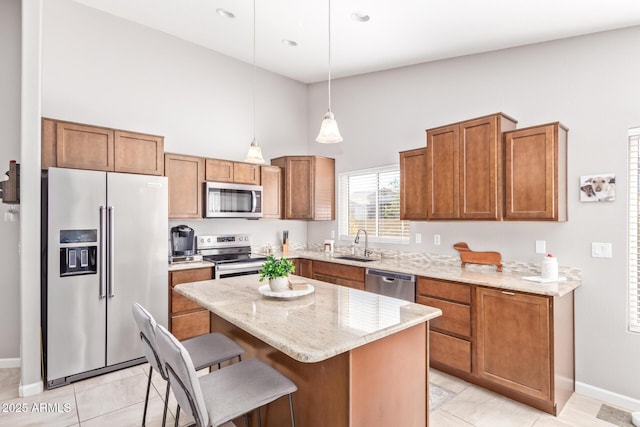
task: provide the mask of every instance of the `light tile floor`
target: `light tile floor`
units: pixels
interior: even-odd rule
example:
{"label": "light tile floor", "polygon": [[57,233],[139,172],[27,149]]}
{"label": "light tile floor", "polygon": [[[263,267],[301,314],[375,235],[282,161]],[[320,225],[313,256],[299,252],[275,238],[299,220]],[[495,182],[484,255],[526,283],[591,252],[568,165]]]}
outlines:
{"label": "light tile floor", "polygon": [[[62,426],[139,426],[141,422],[149,366],[145,364],[89,379],[26,398],[17,398],[18,369],[0,369],[0,426]],[[608,427],[615,425],[596,418],[602,402],[575,393],[557,418],[438,371],[430,370],[430,382],[456,394],[430,413],[430,427],[437,427]],[[154,374],[147,418],[147,426],[157,426],[161,424],[165,383],[159,375]],[[176,403],[171,395],[167,425],[173,425]],[[191,423],[182,413],[180,418],[182,427]],[[231,422],[224,427],[232,427]]]}

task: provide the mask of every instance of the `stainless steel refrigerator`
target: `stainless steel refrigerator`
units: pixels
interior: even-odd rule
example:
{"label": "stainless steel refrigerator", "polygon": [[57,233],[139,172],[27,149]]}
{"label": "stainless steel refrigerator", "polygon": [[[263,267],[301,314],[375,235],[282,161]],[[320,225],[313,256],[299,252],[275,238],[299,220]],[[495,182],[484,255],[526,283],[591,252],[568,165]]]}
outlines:
{"label": "stainless steel refrigerator", "polygon": [[132,303],[137,302],[147,308],[160,324],[167,325],[168,310],[167,271],[168,195],[166,177],[55,168],[50,168],[43,176],[43,255],[46,259],[42,290],[43,348],[47,388],[52,388],[85,378],[140,363],[144,361],[139,335],[131,311]]}

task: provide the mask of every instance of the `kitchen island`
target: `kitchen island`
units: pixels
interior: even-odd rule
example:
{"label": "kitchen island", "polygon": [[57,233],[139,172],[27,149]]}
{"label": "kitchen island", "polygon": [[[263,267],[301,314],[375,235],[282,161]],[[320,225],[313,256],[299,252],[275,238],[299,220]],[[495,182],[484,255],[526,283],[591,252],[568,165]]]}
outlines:
{"label": "kitchen island", "polygon": [[[298,389],[293,398],[297,426],[362,426],[385,425],[428,426],[428,327],[428,322],[442,314],[442,310],[292,275],[292,281],[308,283],[316,289],[313,293],[293,299],[266,298],[257,291],[262,284],[256,275],[181,284],[175,287],[175,291],[211,310],[211,331],[224,333],[248,350],[246,357],[258,357],[273,366],[297,384]],[[289,426],[287,401],[282,399],[262,411],[264,426]]]}

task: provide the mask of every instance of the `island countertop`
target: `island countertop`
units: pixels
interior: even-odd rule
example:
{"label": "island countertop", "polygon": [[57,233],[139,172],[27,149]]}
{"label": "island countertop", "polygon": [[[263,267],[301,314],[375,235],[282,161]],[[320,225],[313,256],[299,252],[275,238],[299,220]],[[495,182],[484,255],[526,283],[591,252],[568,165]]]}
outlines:
{"label": "island countertop", "polygon": [[259,293],[258,288],[267,283],[258,281],[259,275],[246,275],[236,277],[181,284],[172,288],[178,293],[198,303],[213,313],[300,362],[309,363],[319,362],[374,341],[394,334],[442,315],[439,309],[297,276],[291,276],[292,281],[309,283],[316,289],[313,293],[293,299],[281,299],[266,297]]}

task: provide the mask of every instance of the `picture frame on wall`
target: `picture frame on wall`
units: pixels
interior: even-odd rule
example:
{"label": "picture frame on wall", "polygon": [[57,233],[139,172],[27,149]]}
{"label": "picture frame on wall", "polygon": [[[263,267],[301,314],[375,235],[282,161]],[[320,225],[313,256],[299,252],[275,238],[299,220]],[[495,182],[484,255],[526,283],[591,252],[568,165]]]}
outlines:
{"label": "picture frame on wall", "polygon": [[615,174],[611,173],[603,173],[601,174],[580,176],[580,202],[610,202],[615,201]]}

